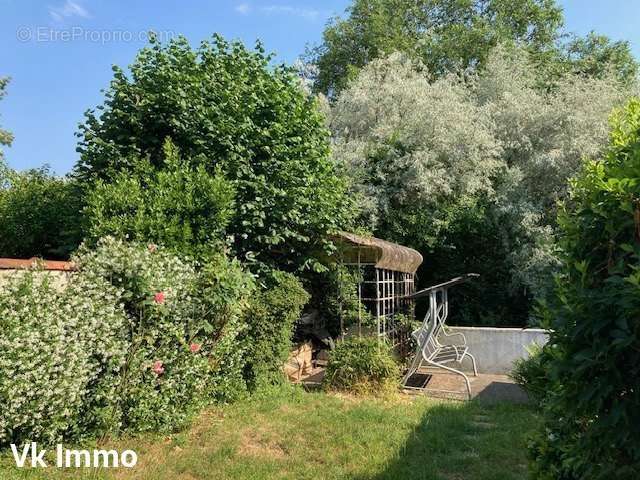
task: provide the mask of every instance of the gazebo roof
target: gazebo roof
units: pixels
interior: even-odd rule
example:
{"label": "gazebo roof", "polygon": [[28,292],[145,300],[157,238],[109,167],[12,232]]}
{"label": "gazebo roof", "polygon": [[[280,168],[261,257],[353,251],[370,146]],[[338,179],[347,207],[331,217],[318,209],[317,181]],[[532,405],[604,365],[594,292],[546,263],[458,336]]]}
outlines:
{"label": "gazebo roof", "polygon": [[368,237],[346,232],[340,232],[333,237],[339,242],[349,244],[358,247],[363,247],[376,253],[374,259],[375,267],[378,268],[403,272],[414,274],[423,261],[422,255],[417,251],[411,248],[373,237]]}

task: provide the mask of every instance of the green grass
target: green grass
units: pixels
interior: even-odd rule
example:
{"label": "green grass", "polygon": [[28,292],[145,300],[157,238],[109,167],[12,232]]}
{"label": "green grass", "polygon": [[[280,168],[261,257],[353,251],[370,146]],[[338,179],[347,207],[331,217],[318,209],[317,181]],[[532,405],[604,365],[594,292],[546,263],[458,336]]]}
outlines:
{"label": "green grass", "polygon": [[239,404],[206,411],[188,431],[165,437],[151,436],[121,440],[107,445],[121,450],[132,448],[138,453],[139,463],[135,469],[93,472],[69,470],[16,470],[11,455],[5,454],[0,462],[0,479],[139,479],[143,480],[250,479],[328,479],[379,480],[387,479],[498,480],[523,479],[527,477],[525,445],[527,432],[538,422],[534,411],[526,406],[450,402],[400,396],[384,399],[346,397],[294,390],[268,398],[256,398]]}

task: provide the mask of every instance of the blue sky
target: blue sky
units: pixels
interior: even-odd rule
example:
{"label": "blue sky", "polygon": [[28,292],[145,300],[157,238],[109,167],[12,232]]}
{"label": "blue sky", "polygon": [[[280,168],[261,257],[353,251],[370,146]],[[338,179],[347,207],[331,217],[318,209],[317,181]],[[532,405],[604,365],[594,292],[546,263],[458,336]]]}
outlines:
{"label": "blue sky", "polygon": [[[238,38],[250,44],[259,38],[281,61],[292,62],[304,51],[306,44],[319,42],[324,24],[329,17],[342,12],[350,2],[346,0],[158,0],[154,2],[147,0],[0,0],[0,76],[12,76],[7,95],[0,103],[0,125],[15,135],[13,147],[4,150],[6,159],[13,168],[22,169],[48,164],[59,174],[69,172],[77,158],[75,133],[85,110],[101,103],[102,97],[100,90],[106,87],[111,77],[111,64],[127,66],[144,43],[145,32],[153,30],[165,36],[185,34],[193,44],[217,32],[229,38]],[[631,0],[561,0],[565,13],[567,30],[581,34],[594,30],[616,39],[630,40],[636,57],[640,57],[640,35],[636,23],[640,16],[640,2]]]}

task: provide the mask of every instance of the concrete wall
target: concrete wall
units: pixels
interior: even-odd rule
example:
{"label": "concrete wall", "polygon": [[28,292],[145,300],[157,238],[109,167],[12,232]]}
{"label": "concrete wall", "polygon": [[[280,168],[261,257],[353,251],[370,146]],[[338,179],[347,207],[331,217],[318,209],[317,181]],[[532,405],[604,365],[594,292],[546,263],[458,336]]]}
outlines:
{"label": "concrete wall", "polygon": [[[463,333],[466,338],[469,351],[476,359],[479,373],[506,374],[511,372],[515,360],[528,357],[527,348],[533,344],[544,345],[548,340],[547,331],[539,329],[499,328],[489,327],[449,327],[453,331]],[[467,361],[465,361],[464,370],[468,369]]]}

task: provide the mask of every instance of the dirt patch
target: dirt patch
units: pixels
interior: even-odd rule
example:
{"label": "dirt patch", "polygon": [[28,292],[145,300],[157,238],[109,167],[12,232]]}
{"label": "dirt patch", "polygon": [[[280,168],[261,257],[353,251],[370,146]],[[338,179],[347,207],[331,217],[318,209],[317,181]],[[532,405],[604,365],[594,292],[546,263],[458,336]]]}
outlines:
{"label": "dirt patch", "polygon": [[178,477],[177,476],[176,480],[199,480],[198,478],[194,476],[189,473],[183,473]]}
{"label": "dirt patch", "polygon": [[303,413],[310,412],[322,407],[322,403],[314,401],[313,402],[299,403],[284,403],[278,407],[278,411],[286,415],[293,415],[297,416]]}
{"label": "dirt patch", "polygon": [[188,437],[193,439],[194,438],[199,439],[201,438],[211,431],[212,427],[216,425],[223,425],[225,416],[221,410],[210,409],[202,412],[192,424],[188,433]]}
{"label": "dirt patch", "polygon": [[280,441],[269,438],[262,432],[251,429],[247,429],[241,432],[239,453],[243,456],[281,459],[286,457],[287,453]]}
{"label": "dirt patch", "polygon": [[288,414],[294,414],[303,408],[305,407],[301,406],[299,408],[294,408],[293,406],[289,404],[283,403],[278,409],[281,413]]}
{"label": "dirt patch", "polygon": [[327,395],[338,399],[344,403],[355,404],[359,404],[368,398],[364,396],[346,392],[334,391],[329,391]]}

